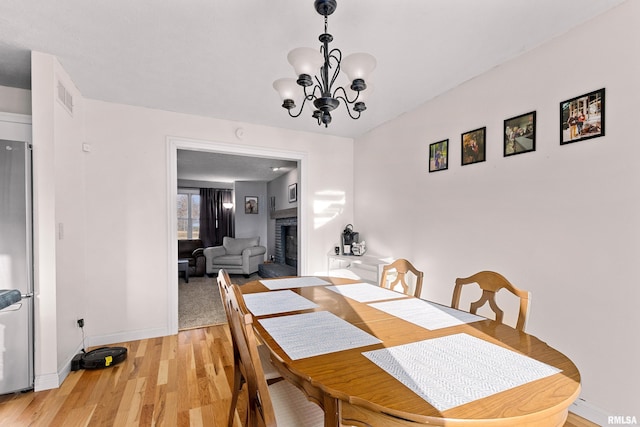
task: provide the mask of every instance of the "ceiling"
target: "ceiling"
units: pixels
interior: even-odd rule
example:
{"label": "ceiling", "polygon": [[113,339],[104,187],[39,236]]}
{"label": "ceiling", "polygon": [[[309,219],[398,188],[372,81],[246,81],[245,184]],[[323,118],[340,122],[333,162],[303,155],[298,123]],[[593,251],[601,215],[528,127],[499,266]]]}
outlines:
{"label": "ceiling", "polygon": [[[184,150],[177,150],[177,179],[185,180],[232,183],[236,181],[264,181],[268,182],[297,168],[297,162],[278,159],[272,159],[217,153]],[[277,166],[278,170],[272,170]]]}
{"label": "ceiling", "polygon": [[507,61],[551,39],[626,0],[358,0],[340,1],[335,13],[329,17],[329,32],[335,37],[331,47],[339,47],[343,53],[368,52],[377,58],[378,65],[371,81],[374,87],[361,120],[350,120],[341,105],[333,114],[333,123],[327,128],[319,127],[306,110],[298,119],[289,118],[271,82],[281,77],[294,77],[286,55],[294,47],[305,46],[319,48],[318,36],[323,30],[323,18],[314,11],[312,0],[185,0],[181,1],[133,0],[90,1],[84,0],[1,0],[0,5],[0,85],[30,88],[30,50],[55,55],[86,98],[264,125],[354,138]]}

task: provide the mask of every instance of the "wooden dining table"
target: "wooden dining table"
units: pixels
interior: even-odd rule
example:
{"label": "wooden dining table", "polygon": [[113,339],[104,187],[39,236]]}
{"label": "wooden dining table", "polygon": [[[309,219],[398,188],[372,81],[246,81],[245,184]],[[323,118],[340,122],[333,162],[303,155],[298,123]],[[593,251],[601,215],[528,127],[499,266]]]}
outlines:
{"label": "wooden dining table", "polygon": [[[292,311],[272,312],[253,309],[254,327],[261,340],[270,349],[272,362],[285,379],[295,384],[325,410],[325,426],[355,425],[376,427],[434,425],[459,426],[563,426],[569,407],[580,394],[580,374],[573,362],[563,354],[534,336],[485,318],[475,318],[465,323],[430,329],[384,310],[386,306],[398,303],[421,306],[423,300],[397,293],[387,295],[389,299],[362,302],[335,290],[355,289],[364,285],[354,280],[332,277],[290,278],[270,283],[265,279],[249,282],[240,287],[246,301],[266,300],[267,293],[282,291],[277,295],[302,297],[311,304]],[[416,378],[406,384],[398,380],[406,373],[402,370],[384,370],[376,360],[396,362],[387,352],[418,346],[448,345],[449,340],[460,340],[458,353],[464,353],[467,343],[491,348],[529,363],[536,363],[552,371],[542,378],[536,379],[458,404],[431,402],[429,391]],[[306,357],[290,356],[265,325],[276,322],[296,328],[296,314],[334,316],[357,328],[379,342]],[[469,354],[444,365],[429,366],[436,358],[432,353],[417,353],[416,358],[422,369],[436,369],[440,366],[453,371],[452,384],[457,384],[457,370],[476,369],[465,365]],[[309,329],[310,344],[299,344],[297,350],[313,352],[339,336],[322,334]],[[469,386],[475,388],[491,387],[493,381],[502,382],[500,370],[496,376],[487,375],[481,387]],[[514,368],[507,366],[503,376],[528,374],[529,368]],[[450,390],[455,394],[475,393],[477,390]],[[437,374],[423,375],[424,381],[436,380]],[[442,310],[454,310],[442,305]]]}

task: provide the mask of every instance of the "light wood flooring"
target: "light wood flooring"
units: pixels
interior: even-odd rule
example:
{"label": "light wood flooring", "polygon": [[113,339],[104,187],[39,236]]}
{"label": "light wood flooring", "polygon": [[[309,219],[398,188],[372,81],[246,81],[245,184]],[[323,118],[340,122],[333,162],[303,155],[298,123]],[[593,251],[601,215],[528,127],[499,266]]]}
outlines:
{"label": "light wood flooring", "polygon": [[[143,340],[113,345],[128,347],[128,356],[125,361],[110,368],[98,370],[82,370],[70,373],[60,388],[44,391],[0,396],[0,426],[226,426],[230,396],[230,380],[232,372],[232,354],[230,336],[226,325],[183,331],[174,336]],[[571,414],[564,427],[597,427],[597,425]],[[241,422],[236,414],[234,427],[241,427]],[[244,405],[240,402],[241,414]]]}

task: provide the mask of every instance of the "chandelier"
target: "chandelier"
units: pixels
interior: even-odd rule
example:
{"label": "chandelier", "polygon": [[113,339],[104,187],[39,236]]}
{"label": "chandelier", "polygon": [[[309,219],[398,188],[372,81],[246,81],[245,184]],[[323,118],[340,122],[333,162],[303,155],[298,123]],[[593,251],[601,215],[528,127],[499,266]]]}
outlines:
{"label": "chandelier", "polygon": [[[283,101],[282,107],[286,109],[291,117],[298,117],[302,112],[307,101],[312,102],[315,107],[312,116],[317,119],[318,124],[328,126],[332,119],[331,112],[340,105],[340,99],[344,102],[349,116],[354,120],[359,118],[362,111],[366,110],[364,91],[368,88],[365,80],[374,69],[376,65],[375,57],[365,53],[355,53],[342,58],[342,52],[336,48],[330,49],[329,45],[333,40],[333,36],[327,32],[328,24],[328,16],[334,12],[337,6],[336,0],[314,0],[315,11],[324,16],[324,33],[318,37],[321,44],[320,50],[304,47],[293,49],[287,56],[289,62],[293,67],[298,78],[284,78],[276,80],[273,84],[274,89],[279,93]],[[351,83],[349,89],[335,84],[341,70]],[[296,108],[294,99],[299,99],[302,94],[304,98],[297,114],[292,111]],[[299,86],[303,87],[303,93],[300,92]]]}

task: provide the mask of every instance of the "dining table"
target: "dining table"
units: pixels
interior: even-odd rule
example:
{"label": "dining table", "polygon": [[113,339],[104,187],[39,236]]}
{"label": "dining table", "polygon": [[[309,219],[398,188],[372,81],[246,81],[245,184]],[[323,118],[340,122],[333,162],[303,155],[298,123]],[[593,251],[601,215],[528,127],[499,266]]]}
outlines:
{"label": "dining table", "polygon": [[563,426],[569,409],[580,393],[580,374],[574,363],[566,356],[537,337],[493,320],[357,280],[334,277],[302,276],[255,280],[240,286],[246,304],[254,319],[254,328],[260,341],[270,349],[272,363],[285,379],[304,391],[308,399],[320,405],[325,413],[325,427],[352,426],[394,427],[427,425],[456,426]]}

